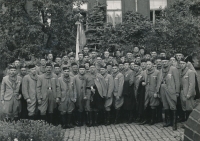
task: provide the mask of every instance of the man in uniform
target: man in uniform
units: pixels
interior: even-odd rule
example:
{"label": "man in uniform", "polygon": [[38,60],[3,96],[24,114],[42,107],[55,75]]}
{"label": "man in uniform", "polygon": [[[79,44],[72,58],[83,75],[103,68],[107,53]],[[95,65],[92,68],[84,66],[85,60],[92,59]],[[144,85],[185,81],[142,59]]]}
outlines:
{"label": "man in uniform", "polygon": [[55,64],[54,67],[54,73],[56,74],[57,78],[61,77],[61,69],[59,64]]}
{"label": "man in uniform", "polygon": [[[58,78],[57,85],[57,94],[60,99],[60,103],[58,108],[61,114],[62,128],[73,128],[72,121],[72,113],[75,107],[74,103],[76,102],[76,98],[74,94],[74,86],[73,81],[74,77],[70,76],[69,73],[70,71],[68,67],[63,67],[63,74],[62,76]],[[67,123],[66,121],[67,118]],[[66,115],[67,113],[67,117]]]}
{"label": "man in uniform", "polygon": [[[1,101],[3,105],[3,111],[5,114],[6,121],[9,121],[14,117],[15,122],[16,121],[18,120],[19,112],[20,111],[19,108],[20,104],[21,94],[19,94],[19,91],[22,79],[21,77],[17,75],[16,68],[14,65],[11,65],[8,67],[9,71],[8,75],[3,78],[1,86]],[[13,114],[13,117],[12,116]]]}
{"label": "man in uniform", "polygon": [[107,66],[101,66],[100,72],[103,77],[104,77],[106,84],[106,92],[107,94],[105,98],[105,112],[106,110],[105,117],[105,125],[110,125],[110,113],[113,100],[113,95],[114,83],[112,75],[108,74],[107,70]]}
{"label": "man in uniform", "polygon": [[62,60],[60,56],[58,54],[55,59],[55,63],[59,65],[60,67],[62,64]]}
{"label": "man in uniform", "polygon": [[41,57],[40,60],[40,66],[36,68],[36,71],[37,75],[41,75],[45,73],[46,59],[43,57]]}
{"label": "man in uniform", "polygon": [[112,74],[114,81],[113,99],[114,100],[113,103],[115,110],[116,113],[115,120],[114,124],[118,124],[119,122],[120,113],[120,109],[123,105],[124,101],[123,94],[122,96],[124,82],[124,78],[123,74],[119,72],[119,68],[117,64],[114,64],[112,70],[113,68],[113,74]]}
{"label": "man in uniform", "polygon": [[79,58],[77,62],[78,65],[84,65],[84,62],[83,53],[81,52],[78,53],[78,58]]}
{"label": "man in uniform", "polygon": [[164,127],[167,127],[171,125],[170,114],[170,110],[172,111],[173,117],[172,126],[173,124],[173,130],[177,130],[177,113],[176,115],[177,106],[176,108],[177,102],[177,97],[179,96],[180,92],[180,80],[179,73],[176,67],[171,66],[169,59],[169,58],[165,57],[167,58],[162,58],[162,64],[163,66],[161,71],[160,72],[160,82],[161,84],[160,89],[160,93],[163,104],[163,107],[165,111],[166,125],[165,123]]}
{"label": "man in uniform", "polygon": [[27,75],[23,78],[22,87],[22,92],[23,96],[27,103],[27,107],[29,119],[34,120],[35,118],[37,108],[36,110],[37,101],[36,96],[37,81],[38,77],[36,73],[36,69],[35,65],[30,65],[28,66],[30,71],[28,75]]}
{"label": "man in uniform", "polygon": [[56,102],[59,102],[59,99],[57,95],[56,88],[57,80],[57,76],[53,73],[52,72],[53,67],[51,63],[47,63],[45,69],[46,73],[39,76],[38,75],[37,86],[37,93],[38,109],[39,109],[42,120],[46,120],[46,115],[48,111],[48,119],[47,119],[49,123],[53,123],[53,114],[54,110],[56,107]]}
{"label": "man in uniform", "polygon": [[74,62],[74,63],[71,64],[71,67],[70,76],[74,77],[75,76],[78,74],[78,64]]}

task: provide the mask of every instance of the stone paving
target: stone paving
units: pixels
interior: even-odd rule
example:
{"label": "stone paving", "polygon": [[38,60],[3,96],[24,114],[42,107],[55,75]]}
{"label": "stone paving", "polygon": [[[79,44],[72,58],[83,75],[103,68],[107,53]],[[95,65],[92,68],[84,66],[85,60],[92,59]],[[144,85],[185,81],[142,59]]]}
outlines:
{"label": "stone paving", "polygon": [[152,126],[148,125],[138,125],[135,123],[131,123],[133,124],[122,124],[106,126],[90,127],[85,126],[72,128],[73,129],[67,129],[65,135],[65,140],[68,141],[182,141],[183,139],[184,129],[179,127],[183,125],[178,124],[178,130],[173,132],[172,127],[164,128],[163,128],[161,123],[156,124]]}

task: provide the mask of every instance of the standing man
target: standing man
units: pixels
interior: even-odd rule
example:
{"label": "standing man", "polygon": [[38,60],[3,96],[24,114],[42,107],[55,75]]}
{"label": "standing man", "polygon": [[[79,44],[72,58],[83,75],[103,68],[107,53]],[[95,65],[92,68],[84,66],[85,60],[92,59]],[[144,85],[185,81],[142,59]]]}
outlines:
{"label": "standing man", "polygon": [[180,63],[181,69],[182,70],[181,73],[181,91],[180,96],[182,108],[183,110],[186,114],[186,120],[187,120],[195,105],[195,103],[194,99],[196,94],[195,87],[195,72],[191,70],[187,67],[187,64],[184,59],[181,59]]}
{"label": "standing man", "polygon": [[136,105],[136,101],[134,91],[134,85],[133,87],[134,77],[135,73],[129,68],[129,62],[124,62],[124,77],[123,94],[124,102],[123,106],[124,114],[126,114],[126,120],[125,118],[126,123],[133,123],[131,122],[135,121],[136,115],[135,107]]}
{"label": "standing man", "polygon": [[41,57],[40,60],[40,66],[36,68],[36,71],[37,75],[41,75],[45,73],[46,59],[43,57]]}
{"label": "standing man", "polygon": [[54,67],[54,73],[56,74],[57,78],[61,77],[61,69],[59,64],[55,64]]}
{"label": "standing man", "polygon": [[110,114],[111,108],[113,101],[113,97],[114,83],[112,75],[108,74],[107,70],[107,66],[101,66],[100,72],[103,77],[104,77],[106,84],[106,92],[107,94],[105,98],[105,106],[104,104],[106,113],[105,116],[105,125],[110,125]]}
{"label": "standing man", "polygon": [[160,72],[160,84],[161,82],[160,90],[161,98],[163,103],[163,107],[165,111],[166,123],[164,126],[165,127],[167,127],[171,125],[170,120],[170,110],[172,111],[173,115],[173,121],[172,126],[173,124],[173,130],[177,130],[177,116],[176,112],[177,108],[176,109],[177,101],[177,97],[179,96],[180,92],[180,79],[178,70],[170,64],[169,58],[165,57],[167,58],[162,58],[162,64],[163,66],[161,71]]}
{"label": "standing man", "polygon": [[151,60],[147,60],[147,69],[145,73],[144,72],[144,77],[143,77],[145,81],[143,84],[144,86],[145,84],[145,91],[146,89],[145,96],[145,110],[147,109],[148,105],[151,107],[151,120],[150,125],[153,125],[155,123],[156,111],[157,106],[159,106],[158,91],[159,93],[159,71],[153,67],[153,64]]}
{"label": "standing man", "polygon": [[29,119],[34,120],[35,118],[36,110],[37,100],[36,98],[37,94],[36,96],[37,81],[38,77],[36,73],[36,69],[35,65],[31,65],[27,66],[29,67],[29,74],[27,75],[23,78],[22,87],[22,92],[23,96],[27,103],[27,105],[28,115]]}
{"label": "standing man", "polygon": [[78,68],[79,70],[78,65],[78,64],[74,62],[74,63],[71,64],[71,67],[70,76],[74,77],[75,76],[78,74]]}
{"label": "standing man", "polygon": [[55,63],[54,61],[53,63],[53,54],[52,53],[48,53],[47,56],[47,63],[51,63],[52,65],[53,67]]}
{"label": "standing man", "polygon": [[74,83],[73,81],[74,87],[74,94],[76,101],[76,105],[78,112],[77,120],[78,122],[78,126],[82,126],[83,125],[82,120],[82,115],[84,114],[82,114],[85,107],[84,102],[84,98],[87,98],[85,97],[86,93],[85,95],[86,87],[85,71],[85,67],[84,65],[80,65],[79,67],[79,71],[78,75],[74,76]]}
{"label": "standing man", "polygon": [[113,99],[114,100],[113,103],[115,110],[116,113],[115,120],[114,124],[118,124],[119,123],[120,111],[121,107],[123,106],[124,100],[122,93],[123,92],[124,78],[123,74],[119,72],[119,68],[117,64],[114,64],[113,67],[113,74],[112,74],[114,81]]}
{"label": "standing man", "polygon": [[56,107],[56,102],[59,102],[59,99],[56,92],[57,76],[54,74],[52,72],[53,67],[51,63],[47,63],[45,69],[46,73],[39,76],[38,75],[37,86],[37,94],[38,108],[40,111],[40,113],[42,120],[46,120],[46,115],[48,111],[48,121],[49,123],[53,123],[53,112]]}
{"label": "standing man", "polygon": [[80,65],[84,65],[84,61],[83,54],[84,53],[80,52],[78,54],[78,59],[77,64]]}
{"label": "standing man", "polygon": [[58,64],[60,67],[62,64],[62,60],[60,56],[58,54],[55,59],[55,64]]}
{"label": "standing man", "polygon": [[[58,108],[61,114],[62,128],[73,128],[72,121],[72,113],[75,107],[74,103],[76,102],[76,98],[74,94],[74,88],[73,79],[75,79],[71,76],[69,74],[70,71],[68,67],[63,67],[63,74],[62,76],[58,78],[57,87],[57,94],[60,100],[60,103]],[[67,123],[66,121],[67,118]],[[66,115],[67,113],[67,117]]]}
{"label": "standing man", "polygon": [[19,108],[21,107],[19,107],[21,96],[19,93],[19,91],[22,79],[21,77],[17,75],[16,68],[14,65],[10,65],[8,68],[9,70],[9,74],[3,78],[1,86],[1,101],[3,105],[3,112],[5,113],[6,121],[10,121],[14,116],[14,120],[16,121],[18,120],[19,112],[20,111]]}

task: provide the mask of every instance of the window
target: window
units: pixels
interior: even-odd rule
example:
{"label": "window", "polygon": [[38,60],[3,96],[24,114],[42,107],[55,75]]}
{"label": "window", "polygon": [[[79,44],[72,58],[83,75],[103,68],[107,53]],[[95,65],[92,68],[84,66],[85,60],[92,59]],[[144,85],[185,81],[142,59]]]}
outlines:
{"label": "window", "polygon": [[159,14],[161,14],[161,10],[165,8],[167,5],[167,0],[150,0],[150,20],[153,21],[154,25],[157,18],[158,19],[159,19],[161,15]]}
{"label": "window", "polygon": [[122,11],[121,6],[122,8],[121,4],[121,0],[107,0],[107,23],[109,23],[113,24],[114,27],[116,24],[123,22],[122,21]]}

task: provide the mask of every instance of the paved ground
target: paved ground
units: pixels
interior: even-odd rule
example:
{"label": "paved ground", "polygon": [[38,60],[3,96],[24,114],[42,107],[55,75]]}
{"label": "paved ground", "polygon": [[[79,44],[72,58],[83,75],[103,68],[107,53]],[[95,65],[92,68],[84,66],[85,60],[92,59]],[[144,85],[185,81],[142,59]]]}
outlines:
{"label": "paved ground", "polygon": [[67,129],[65,135],[65,137],[66,141],[182,141],[183,136],[184,132],[184,129],[180,128],[180,124],[178,124],[178,130],[173,132],[172,127],[164,128],[163,128],[161,123],[153,125],[154,126],[144,125],[138,125],[134,123],[130,124],[124,124],[105,126],[91,127],[89,128],[85,126],[81,127],[76,127],[71,129]]}

